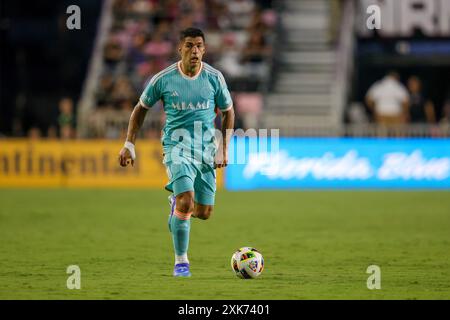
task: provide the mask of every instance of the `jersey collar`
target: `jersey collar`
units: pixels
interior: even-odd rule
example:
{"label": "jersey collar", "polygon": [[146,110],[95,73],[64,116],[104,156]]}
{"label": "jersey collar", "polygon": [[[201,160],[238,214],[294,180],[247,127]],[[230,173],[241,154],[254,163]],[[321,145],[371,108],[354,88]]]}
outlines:
{"label": "jersey collar", "polygon": [[178,69],[180,73],[183,77],[184,78],[189,80],[193,80],[197,79],[200,74],[201,74],[203,67],[203,63],[202,61],[199,70],[196,75],[192,76],[194,77],[187,76],[189,75],[184,74],[181,68],[181,59],[177,64]]}

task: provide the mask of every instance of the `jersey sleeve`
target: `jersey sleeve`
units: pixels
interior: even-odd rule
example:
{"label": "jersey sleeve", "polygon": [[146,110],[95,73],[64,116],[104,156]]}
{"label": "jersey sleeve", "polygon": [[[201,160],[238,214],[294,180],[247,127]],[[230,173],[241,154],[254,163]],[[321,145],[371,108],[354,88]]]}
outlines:
{"label": "jersey sleeve", "polygon": [[152,107],[157,101],[161,99],[161,81],[159,77],[154,76],[149,82],[140,97],[140,102],[143,107],[148,109]]}
{"label": "jersey sleeve", "polygon": [[215,102],[221,111],[226,111],[232,108],[233,106],[231,95],[227,87],[227,85],[223,76],[219,71],[218,78],[218,87],[216,91],[215,98]]}

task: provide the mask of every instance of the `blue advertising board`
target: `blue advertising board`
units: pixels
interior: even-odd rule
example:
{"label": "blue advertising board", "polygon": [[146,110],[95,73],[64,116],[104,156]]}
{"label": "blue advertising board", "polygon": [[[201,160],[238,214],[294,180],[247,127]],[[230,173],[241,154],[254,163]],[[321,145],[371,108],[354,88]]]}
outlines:
{"label": "blue advertising board", "polygon": [[[450,139],[407,139],[355,138],[278,138],[277,148],[273,148],[269,137],[261,146],[258,138],[242,138],[234,137],[231,142],[230,147],[232,159],[226,170],[225,183],[226,188],[230,190],[315,188],[392,188],[405,189],[409,188],[434,189],[450,189]],[[236,161],[236,157],[245,158],[245,161]],[[253,143],[253,147],[248,147]]]}

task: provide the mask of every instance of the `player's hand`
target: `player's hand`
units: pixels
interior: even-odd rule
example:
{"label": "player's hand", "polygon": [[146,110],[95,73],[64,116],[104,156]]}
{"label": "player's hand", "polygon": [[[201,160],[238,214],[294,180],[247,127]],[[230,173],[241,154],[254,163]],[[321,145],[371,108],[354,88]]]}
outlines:
{"label": "player's hand", "polygon": [[119,163],[122,167],[126,167],[126,166],[131,163],[132,166],[134,166],[134,161],[132,158],[130,150],[127,148],[123,147],[120,151],[118,161],[119,159]]}
{"label": "player's hand", "polygon": [[214,168],[223,168],[227,166],[228,162],[228,154],[225,150],[224,152],[220,152],[216,155],[215,159]]}

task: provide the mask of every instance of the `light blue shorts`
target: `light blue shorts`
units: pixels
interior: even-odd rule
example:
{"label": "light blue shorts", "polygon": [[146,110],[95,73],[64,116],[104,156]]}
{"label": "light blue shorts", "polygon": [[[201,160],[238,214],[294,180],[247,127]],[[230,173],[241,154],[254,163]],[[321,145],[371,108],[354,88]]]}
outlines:
{"label": "light blue shorts", "polygon": [[171,161],[165,163],[166,168],[169,179],[168,183],[165,187],[165,189],[171,192],[176,196],[184,192],[190,191],[194,191],[194,202],[204,205],[214,205],[216,186],[216,173],[214,167],[208,164],[202,164],[182,163],[176,164]]}

